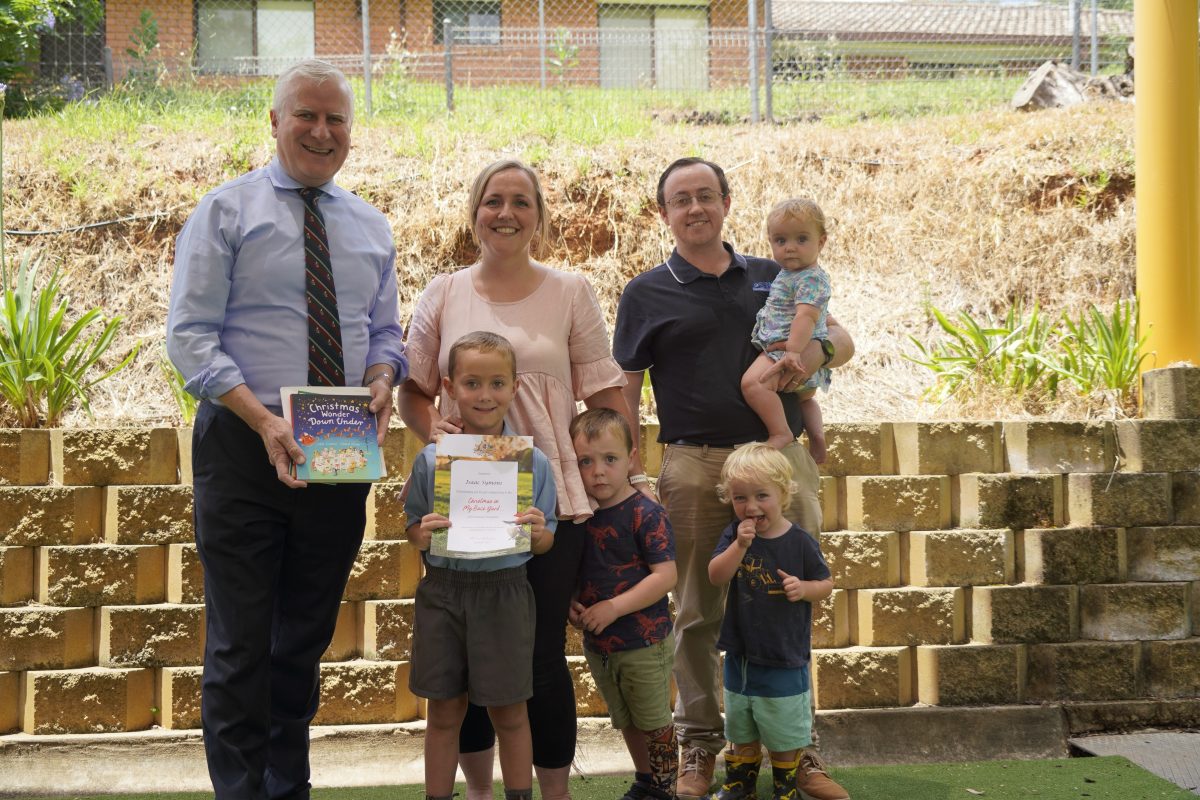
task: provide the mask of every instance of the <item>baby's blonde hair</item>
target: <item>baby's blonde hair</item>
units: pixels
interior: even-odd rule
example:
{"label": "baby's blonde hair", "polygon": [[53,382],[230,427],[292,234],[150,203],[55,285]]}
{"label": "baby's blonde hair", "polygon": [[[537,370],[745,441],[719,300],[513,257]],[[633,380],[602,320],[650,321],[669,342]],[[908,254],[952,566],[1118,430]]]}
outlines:
{"label": "baby's blonde hair", "polygon": [[716,487],[718,496],[722,502],[730,502],[729,488],[732,481],[755,482],[762,482],[773,484],[779,488],[782,496],[782,507],[786,510],[797,487],[793,479],[793,471],[790,461],[778,450],[763,443],[751,443],[734,450],[727,458],[720,472],[720,482]]}
{"label": "baby's blonde hair", "polygon": [[816,202],[807,198],[789,198],[778,203],[771,209],[767,216],[766,225],[768,232],[776,224],[787,218],[793,218],[803,222],[811,222],[816,225],[821,236],[827,236],[827,225],[824,212]]}

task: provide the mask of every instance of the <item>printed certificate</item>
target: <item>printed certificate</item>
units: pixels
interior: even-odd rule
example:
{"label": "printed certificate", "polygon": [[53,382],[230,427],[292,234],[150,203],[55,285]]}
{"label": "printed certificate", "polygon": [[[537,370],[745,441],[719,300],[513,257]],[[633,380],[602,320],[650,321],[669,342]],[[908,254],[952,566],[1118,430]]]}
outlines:
{"label": "printed certificate", "polygon": [[512,523],[518,511],[532,505],[532,438],[519,436],[483,436],[459,434],[442,436],[435,449],[435,477],[434,510],[450,518],[451,527],[434,532],[430,550],[433,555],[471,559],[530,551],[529,526]]}

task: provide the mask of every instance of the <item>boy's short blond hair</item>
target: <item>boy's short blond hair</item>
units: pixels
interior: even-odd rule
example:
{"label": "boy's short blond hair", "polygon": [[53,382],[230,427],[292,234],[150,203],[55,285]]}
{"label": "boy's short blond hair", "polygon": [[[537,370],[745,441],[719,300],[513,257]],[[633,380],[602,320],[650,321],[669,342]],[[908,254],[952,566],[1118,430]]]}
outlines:
{"label": "boy's short blond hair", "polygon": [[782,497],[782,505],[786,510],[797,487],[793,477],[794,473],[790,462],[780,451],[766,444],[755,442],[736,449],[728,456],[720,471],[720,482],[716,487],[718,496],[722,502],[730,502],[729,487],[733,481],[754,482],[763,482],[777,486],[780,490]]}
{"label": "boy's short blond hair", "polygon": [[811,222],[815,224],[822,236],[827,235],[827,224],[825,214],[816,202],[808,198],[789,198],[778,203],[771,209],[767,216],[766,225],[768,232],[776,224],[787,218],[793,218],[803,222]]}
{"label": "boy's short blond hair", "polygon": [[570,423],[569,432],[572,440],[582,435],[586,441],[593,441],[606,432],[616,432],[625,443],[628,454],[633,452],[633,438],[628,422],[624,415],[612,409],[602,407],[587,410],[577,415]]}
{"label": "boy's short blond hair", "polygon": [[513,378],[517,377],[515,349],[505,337],[490,331],[475,331],[464,335],[454,342],[449,351],[447,371],[449,379],[454,378],[458,354],[463,350],[487,353],[499,353],[507,359],[512,368]]}

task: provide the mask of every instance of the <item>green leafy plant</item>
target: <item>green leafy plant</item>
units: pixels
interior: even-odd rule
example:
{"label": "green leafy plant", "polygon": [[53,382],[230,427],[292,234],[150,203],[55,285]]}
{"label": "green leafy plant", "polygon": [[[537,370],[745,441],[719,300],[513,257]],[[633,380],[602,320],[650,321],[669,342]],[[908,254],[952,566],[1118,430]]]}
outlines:
{"label": "green leafy plant", "polygon": [[1058,376],[1047,368],[1042,356],[1053,330],[1035,303],[1027,317],[1020,303],[1010,309],[1002,322],[979,321],[965,310],[959,312],[953,320],[931,304],[928,310],[947,337],[928,346],[914,337],[909,337],[919,353],[915,356],[904,354],[905,358],[930,370],[935,375],[935,382],[926,392],[926,397],[941,401],[960,391],[976,392],[986,389],[999,389],[1018,396],[1042,384],[1052,394],[1057,390]]}
{"label": "green leafy plant", "polygon": [[159,48],[159,26],[150,9],[144,9],[140,12],[138,25],[129,36],[132,47],[127,47],[125,52],[133,61],[126,75],[126,84],[135,87],[148,89],[157,86],[167,70],[158,56]]}
{"label": "green leafy plant", "polygon": [[579,50],[578,46],[573,43],[570,31],[564,28],[557,28],[549,48],[551,56],[547,61],[551,71],[556,77],[560,87],[564,86],[569,73],[579,64],[578,54]]}
{"label": "green leafy plant", "polygon": [[1062,317],[1057,351],[1041,359],[1049,371],[1073,384],[1082,395],[1102,391],[1114,393],[1123,407],[1132,406],[1141,365],[1148,354],[1141,352],[1147,337],[1137,338],[1139,310],[1137,300],[1118,300],[1111,313],[1107,316],[1092,304],[1074,320],[1065,312]]}
{"label": "green leafy plant", "polygon": [[[21,427],[56,427],[73,402],[78,401],[90,415],[89,395],[94,386],[124,368],[135,358],[139,348],[135,346],[116,366],[95,377],[90,377],[95,365],[110,347],[120,325],[121,317],[104,320],[98,308],[90,309],[72,323],[67,322],[68,303],[60,298],[59,270],[54,270],[42,288],[37,288],[37,275],[43,264],[43,258],[26,251],[15,274],[10,276],[7,264],[1,264],[3,284],[0,300],[0,395],[12,408]],[[94,322],[100,325],[99,333],[87,333]]]}
{"label": "green leafy plant", "polygon": [[167,355],[164,345],[159,357],[159,369],[167,383],[173,398],[180,413],[184,425],[190,425],[195,418],[199,400],[184,389],[186,381],[181,372],[176,368]]}
{"label": "green leafy plant", "polygon": [[102,22],[104,10],[101,0],[9,0],[0,4],[0,79],[8,82],[14,78],[21,77],[29,62],[34,61],[43,36],[52,32],[59,23],[76,20],[83,22],[86,31],[91,32]]}

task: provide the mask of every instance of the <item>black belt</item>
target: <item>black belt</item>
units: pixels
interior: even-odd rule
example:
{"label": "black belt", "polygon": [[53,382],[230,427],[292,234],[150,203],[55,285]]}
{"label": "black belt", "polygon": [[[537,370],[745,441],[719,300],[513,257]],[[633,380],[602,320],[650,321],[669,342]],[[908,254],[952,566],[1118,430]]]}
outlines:
{"label": "black belt", "polygon": [[739,443],[718,444],[698,442],[684,439],[679,439],[666,443],[675,446],[705,447],[721,449],[734,449]]}

